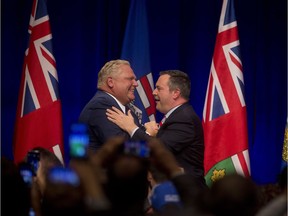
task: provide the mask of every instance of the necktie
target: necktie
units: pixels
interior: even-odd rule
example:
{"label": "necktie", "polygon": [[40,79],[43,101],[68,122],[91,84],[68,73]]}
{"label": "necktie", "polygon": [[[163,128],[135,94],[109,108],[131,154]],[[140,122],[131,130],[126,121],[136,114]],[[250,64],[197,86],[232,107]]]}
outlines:
{"label": "necktie", "polygon": [[166,116],[164,116],[160,122],[159,125],[159,127],[161,127],[165,121],[166,120]]}
{"label": "necktie", "polygon": [[128,105],[126,105],[125,108],[125,113],[127,116],[128,113],[129,108],[130,109]]}
{"label": "necktie", "polygon": [[126,108],[126,114],[127,114],[129,109],[130,109],[132,114],[133,112],[136,118],[137,117],[138,120],[141,125],[142,117],[142,112],[139,108],[134,105],[130,103],[131,104],[129,104],[125,106]]}

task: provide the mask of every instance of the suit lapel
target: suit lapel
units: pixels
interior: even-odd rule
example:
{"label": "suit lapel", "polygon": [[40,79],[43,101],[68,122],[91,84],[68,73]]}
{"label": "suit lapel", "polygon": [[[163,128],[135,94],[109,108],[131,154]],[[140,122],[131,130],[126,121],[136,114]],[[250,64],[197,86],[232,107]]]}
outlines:
{"label": "suit lapel", "polygon": [[185,103],[183,104],[173,111],[165,121],[162,126],[161,126],[159,130],[161,130],[161,128],[165,128],[168,124],[169,125],[170,122],[174,122],[175,118],[176,120],[177,118],[178,113],[181,113],[183,109],[184,109],[187,104],[188,103]]}

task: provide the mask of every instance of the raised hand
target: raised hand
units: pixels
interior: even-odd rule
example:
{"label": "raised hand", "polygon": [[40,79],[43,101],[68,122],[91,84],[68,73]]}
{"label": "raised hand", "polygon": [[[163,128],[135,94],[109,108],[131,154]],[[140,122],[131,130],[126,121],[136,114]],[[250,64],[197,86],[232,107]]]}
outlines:
{"label": "raised hand", "polygon": [[108,120],[109,120],[117,125],[122,129],[129,133],[131,135],[132,133],[138,126],[135,124],[134,119],[131,113],[131,110],[129,110],[127,115],[115,107],[112,107],[112,109],[108,109],[107,108],[106,113]]}

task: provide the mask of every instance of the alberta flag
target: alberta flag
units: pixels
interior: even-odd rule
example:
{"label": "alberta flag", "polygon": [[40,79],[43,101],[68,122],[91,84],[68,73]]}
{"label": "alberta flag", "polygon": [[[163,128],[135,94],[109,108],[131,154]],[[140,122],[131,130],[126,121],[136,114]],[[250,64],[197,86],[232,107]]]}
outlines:
{"label": "alberta flag", "polygon": [[131,3],[129,13],[122,50],[121,59],[127,60],[129,61],[134,72],[138,80],[138,84],[135,101],[134,101],[132,110],[135,112],[138,117],[140,122],[144,123],[155,119],[156,109],[155,102],[154,98],[152,94],[154,87],[153,77],[151,72],[150,65],[149,40],[148,28],[146,12],[146,0],[132,0]]}
{"label": "alberta flag", "polygon": [[58,89],[58,78],[56,68],[56,63],[52,51],[52,36],[50,28],[49,18],[44,0],[34,0],[33,3],[28,32],[30,34],[29,45],[25,53],[23,69],[18,101],[14,138],[14,161],[17,163],[23,160],[29,150],[35,147],[43,147],[55,153],[63,163],[63,137],[61,105]]}
{"label": "alberta flag", "polygon": [[206,185],[210,185],[218,179],[223,177],[228,174],[234,173],[238,173],[244,176],[250,176],[250,164],[248,146],[246,107],[244,93],[244,81],[242,69],[242,64],[240,56],[240,45],[238,35],[237,23],[234,10],[233,0],[224,0],[223,2],[218,31],[209,77],[203,114],[203,123],[205,146],[204,162]]}

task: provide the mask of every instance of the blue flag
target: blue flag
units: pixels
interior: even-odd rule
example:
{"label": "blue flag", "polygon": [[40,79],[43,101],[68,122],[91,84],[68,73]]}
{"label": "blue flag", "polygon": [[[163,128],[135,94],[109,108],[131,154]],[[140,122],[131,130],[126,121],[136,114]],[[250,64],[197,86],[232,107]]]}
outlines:
{"label": "blue flag", "polygon": [[148,28],[146,13],[146,0],[132,0],[131,3],[130,8],[125,34],[122,50],[121,59],[128,60],[130,63],[138,80],[138,84],[135,101],[134,101],[132,110],[136,113],[138,117],[140,122],[147,122],[151,120],[155,120],[156,109],[155,102],[154,98],[152,94],[154,87],[153,77],[151,72],[150,65],[149,41]]}

